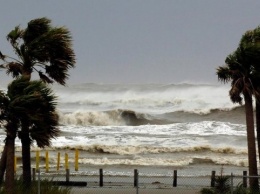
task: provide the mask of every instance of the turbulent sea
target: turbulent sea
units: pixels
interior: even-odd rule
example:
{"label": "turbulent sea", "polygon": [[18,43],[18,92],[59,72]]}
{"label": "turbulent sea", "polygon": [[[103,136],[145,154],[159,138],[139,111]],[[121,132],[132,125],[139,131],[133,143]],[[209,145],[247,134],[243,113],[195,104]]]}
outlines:
{"label": "turbulent sea", "polygon": [[[228,95],[229,85],[172,84],[166,85],[152,84],[134,85],[106,84],[81,84],[64,87],[53,85],[54,92],[58,97],[58,110],[60,118],[60,136],[52,142],[52,147],[47,149],[51,151],[50,157],[51,167],[55,168],[57,152],[61,152],[63,164],[64,152],[69,153],[71,168],[73,168],[74,154],[73,150],[77,148],[80,152],[79,160],[80,168],[80,173],[90,174],[101,168],[118,175],[123,172],[131,172],[135,167],[144,173],[162,174],[167,172],[171,176],[172,170],[179,170],[178,174],[190,176],[209,175],[212,169],[218,171],[224,166],[224,171],[242,174],[242,170],[247,170],[247,149],[244,107],[231,103]],[[16,144],[18,155],[21,144],[17,138]],[[4,131],[0,136],[2,146],[5,136]],[[33,146],[32,151],[38,150],[37,146]],[[45,157],[44,153],[40,153],[42,157]]]}

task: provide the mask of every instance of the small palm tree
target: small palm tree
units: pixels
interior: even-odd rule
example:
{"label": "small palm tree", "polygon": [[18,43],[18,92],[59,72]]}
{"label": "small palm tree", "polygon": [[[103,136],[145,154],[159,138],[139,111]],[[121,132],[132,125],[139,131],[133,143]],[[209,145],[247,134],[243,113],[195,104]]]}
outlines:
{"label": "small palm tree", "polygon": [[39,147],[50,146],[50,140],[58,135],[59,129],[57,128],[58,124],[58,118],[55,112],[56,98],[52,93],[52,92],[43,82],[39,81],[34,81],[28,82],[27,78],[19,78],[12,82],[8,87],[7,94],[1,93],[0,98],[0,108],[1,112],[0,117],[0,121],[3,121],[7,124],[5,124],[7,136],[6,140],[7,156],[6,189],[7,193],[12,193],[13,186],[14,182],[14,142],[17,132],[19,137],[23,134],[22,130],[20,130],[22,126],[23,120],[27,121],[29,127],[30,137],[30,144],[34,139]]}
{"label": "small palm tree", "polygon": [[[255,89],[253,80],[254,78],[252,74],[253,70],[249,60],[246,56],[243,47],[238,47],[236,51],[227,57],[225,61],[226,65],[222,66],[217,69],[217,75],[219,79],[225,83],[231,81],[231,88],[229,92],[230,98],[233,103],[237,103],[242,104],[243,99],[244,97],[245,107],[247,131],[248,154],[249,168],[249,176],[257,176],[257,169],[256,148],[255,139],[254,124],[254,120],[252,100],[252,96],[257,92]],[[254,178],[250,178],[250,184],[251,188],[258,188],[258,179]]]}
{"label": "small palm tree", "polygon": [[[53,27],[50,20],[44,17],[33,20],[29,22],[27,28],[23,29],[17,26],[7,35],[7,39],[12,46],[14,51],[18,58],[16,59],[12,57],[5,55],[0,52],[0,59],[4,62],[0,66],[6,70],[7,74],[11,74],[15,78],[21,75],[29,80],[31,79],[31,75],[33,72],[37,72],[41,80],[47,83],[52,83],[55,81],[64,86],[69,75],[68,74],[68,70],[74,67],[75,61],[75,55],[72,46],[72,38],[68,29],[64,27]],[[22,131],[19,136],[22,142],[23,166],[23,180],[29,184],[31,181],[30,146],[29,127],[30,123],[25,117],[22,122]],[[3,166],[1,164],[0,174],[0,182],[4,171]],[[3,156],[0,163],[4,165],[6,160]]]}

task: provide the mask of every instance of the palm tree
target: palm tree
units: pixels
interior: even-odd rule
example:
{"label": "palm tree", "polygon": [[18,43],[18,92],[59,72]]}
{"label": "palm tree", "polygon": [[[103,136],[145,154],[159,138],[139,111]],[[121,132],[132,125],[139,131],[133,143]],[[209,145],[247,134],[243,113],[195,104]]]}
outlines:
{"label": "palm tree", "polygon": [[43,82],[39,81],[34,81],[28,82],[27,78],[23,78],[21,77],[11,83],[8,87],[8,91],[6,95],[1,92],[0,99],[0,108],[1,112],[0,117],[0,121],[4,121],[6,124],[5,126],[7,134],[6,143],[7,151],[6,180],[6,189],[7,193],[11,193],[13,188],[14,174],[14,142],[17,132],[19,138],[23,132],[19,129],[21,129],[23,121],[24,119],[28,122],[30,137],[30,145],[34,139],[39,147],[50,146],[50,139],[57,137],[59,130],[57,127],[58,125],[58,118],[55,112],[56,102],[56,97],[52,93],[52,92]]}
{"label": "palm tree", "polygon": [[250,60],[250,65],[252,66],[251,70],[252,78],[252,82],[254,86],[255,103],[256,115],[256,125],[257,137],[258,147],[259,163],[260,161],[260,28],[259,26],[253,30],[250,30],[246,32],[243,36],[241,40],[240,46],[244,49],[245,56]]}
{"label": "palm tree", "polygon": [[[229,92],[230,98],[233,103],[237,103],[242,104],[243,98],[245,103],[246,123],[247,135],[248,151],[249,173],[250,176],[258,176],[257,168],[256,147],[255,139],[254,122],[253,106],[252,101],[252,96],[256,93],[253,82],[254,78],[252,74],[253,70],[249,60],[246,56],[243,47],[238,47],[236,51],[228,56],[225,61],[226,65],[222,66],[217,69],[217,75],[219,79],[225,83],[231,81],[231,88]],[[250,186],[253,190],[258,189],[258,179],[254,178],[250,178]]]}
{"label": "palm tree", "polygon": [[[26,89],[24,89],[24,93],[21,95],[31,98],[31,92],[33,92],[34,98],[30,101],[27,99],[25,100],[29,103],[25,106],[27,110],[25,110],[23,115],[20,117],[21,121],[21,131],[19,131],[18,136],[21,140],[24,145],[30,145],[26,147],[29,148],[34,139],[39,147],[50,146],[50,140],[58,135],[58,131],[57,127],[58,123],[58,115],[54,112],[56,105],[55,100],[56,98],[51,94],[51,90],[45,86],[42,82],[32,81],[29,86],[26,81]],[[23,166],[31,166],[31,159],[27,160],[23,160]],[[31,176],[31,171],[23,171],[23,177],[27,178]],[[23,151],[22,150],[22,154],[30,154],[30,148],[29,150]],[[28,131],[24,132],[24,126],[26,122],[26,128]],[[25,181],[26,184],[30,184],[30,181]],[[33,91],[37,89],[39,91]],[[30,155],[26,156],[30,158]],[[27,157],[23,155],[23,157]]]}
{"label": "palm tree", "polygon": [[[72,46],[72,38],[68,29],[64,27],[52,27],[50,19],[44,18],[39,18],[29,22],[27,28],[23,29],[17,26],[7,35],[7,39],[12,46],[14,51],[18,58],[18,59],[5,55],[0,52],[0,58],[4,63],[0,65],[0,67],[6,69],[7,74],[11,74],[14,78],[22,75],[30,81],[32,72],[37,72],[41,80],[47,83],[52,83],[55,81],[64,86],[69,75],[68,74],[68,70],[74,67],[75,61],[75,55]],[[31,181],[30,148],[30,144],[29,129],[30,123],[25,117],[22,122],[22,132],[19,134],[22,142],[23,166],[23,180],[29,184]],[[0,169],[0,182],[1,180],[1,172],[3,175],[4,169]],[[3,157],[1,163],[5,162]]]}

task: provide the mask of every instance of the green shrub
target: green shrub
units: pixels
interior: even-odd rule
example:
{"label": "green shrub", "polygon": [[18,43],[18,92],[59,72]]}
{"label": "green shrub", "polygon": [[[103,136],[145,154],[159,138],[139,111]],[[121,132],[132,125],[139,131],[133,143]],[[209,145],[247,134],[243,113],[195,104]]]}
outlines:
{"label": "green shrub", "polygon": [[237,185],[233,192],[233,194],[249,194],[250,192],[249,193],[249,189],[246,188],[242,185],[244,184],[242,184],[241,183]]}
{"label": "green shrub", "polygon": [[230,190],[230,177],[226,176],[223,176],[222,174],[216,178],[215,183],[215,188],[214,186],[215,193],[219,193],[221,194],[228,193]]}
{"label": "green shrub", "polygon": [[203,189],[199,192],[202,194],[215,194],[214,190],[209,188],[201,188]]}

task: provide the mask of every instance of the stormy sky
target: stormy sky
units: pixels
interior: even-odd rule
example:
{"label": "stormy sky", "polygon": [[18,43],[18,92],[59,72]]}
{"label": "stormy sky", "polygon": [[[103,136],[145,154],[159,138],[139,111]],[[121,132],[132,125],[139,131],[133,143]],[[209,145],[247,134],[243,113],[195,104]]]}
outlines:
{"label": "stormy sky", "polygon": [[[0,13],[0,49],[3,53],[14,56],[11,47],[5,37],[15,26],[19,25],[24,28],[30,20],[41,17],[48,17],[54,26],[65,26],[71,31],[73,38],[73,47],[75,51],[77,60],[76,67],[69,71],[70,77],[67,84],[84,83],[181,83],[185,82],[210,83],[218,83],[216,75],[216,68],[224,63],[226,56],[234,51],[237,47],[241,36],[248,30],[256,28],[260,23],[260,0],[254,0],[72,0],[14,0],[10,1],[6,0],[1,2]],[[9,82],[12,78],[1,72],[1,83]]]}

